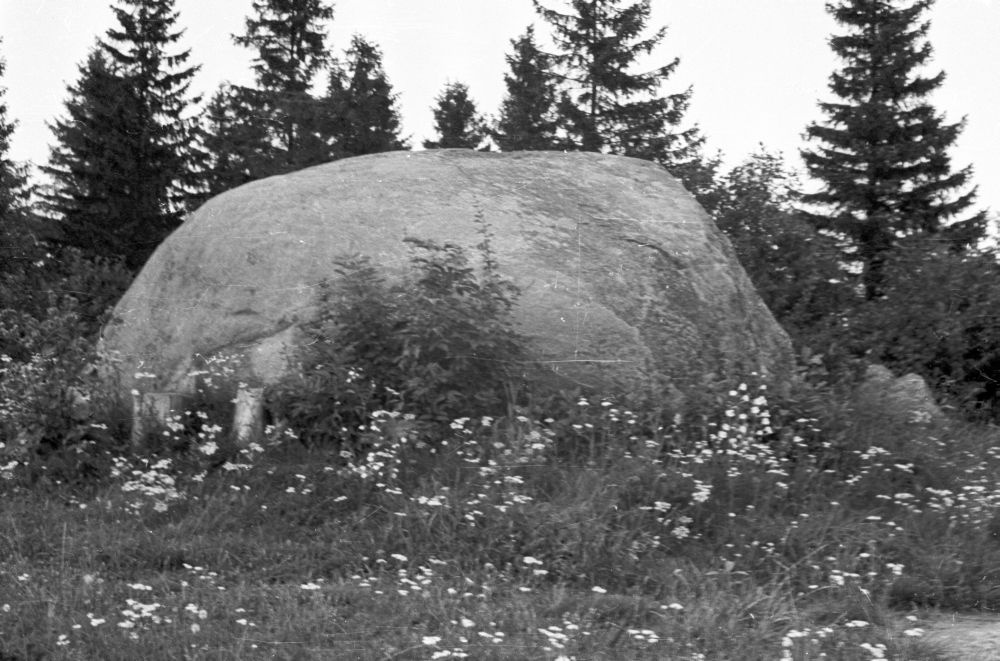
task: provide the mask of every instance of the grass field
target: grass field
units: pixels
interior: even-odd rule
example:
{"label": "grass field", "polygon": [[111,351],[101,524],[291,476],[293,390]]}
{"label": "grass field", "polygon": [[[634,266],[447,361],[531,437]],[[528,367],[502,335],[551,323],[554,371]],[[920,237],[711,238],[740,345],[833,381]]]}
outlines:
{"label": "grass field", "polygon": [[80,485],[37,475],[29,481],[16,462],[0,467],[0,660],[51,659],[762,659],[942,659],[922,638],[921,622],[933,609],[991,609],[1000,605],[1000,519],[996,518],[998,454],[990,428],[889,424],[831,403],[781,409],[753,387],[723,393],[717,411],[652,430],[641,415],[609,401],[578,401],[569,419],[537,420],[521,417],[455,420],[446,439],[424,444],[416,422],[388,414],[378,416],[364,436],[367,454],[305,447],[286,432],[272,429],[261,443],[226,458],[223,434],[206,425],[185,451],[107,458],[108,473]]}

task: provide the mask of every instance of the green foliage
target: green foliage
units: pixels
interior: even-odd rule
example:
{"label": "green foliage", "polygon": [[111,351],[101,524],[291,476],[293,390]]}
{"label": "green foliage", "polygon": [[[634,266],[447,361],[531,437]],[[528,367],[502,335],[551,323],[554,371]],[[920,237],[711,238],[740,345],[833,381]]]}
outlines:
{"label": "green foliage", "polygon": [[245,19],[245,34],[233,37],[236,44],[255,50],[253,68],[259,89],[278,92],[303,93],[309,91],[314,76],[329,60],[329,51],[325,43],[326,33],[321,24],[333,18],[333,5],[325,0],[254,0],[252,4],[253,15]]}
{"label": "green foliage", "polygon": [[[111,454],[124,448],[123,407],[91,370],[95,357],[90,346],[82,341],[61,348],[59,356],[34,355],[26,362],[15,361],[6,355],[0,357],[0,463],[7,471],[17,467],[20,481],[29,485],[54,484],[86,485],[109,475]],[[49,326],[60,321],[69,326],[73,320],[49,319]]]}
{"label": "green foliage", "polygon": [[[30,189],[28,185],[26,167],[14,162],[9,157],[10,142],[17,123],[7,118],[6,89],[0,84],[0,234],[0,245],[4,251],[3,255],[13,257],[13,250],[8,254],[8,234],[10,226],[14,221],[14,215],[26,206]],[[4,59],[0,56],[0,81],[2,81],[6,66]]]}
{"label": "green foliage", "polygon": [[712,213],[718,203],[719,184],[718,180],[721,176],[722,156],[721,151],[711,156],[705,154],[700,151],[690,159],[684,162],[667,167],[668,172],[682,183],[687,191],[692,194],[705,210]]}
{"label": "green foliage", "polygon": [[[251,168],[249,180],[293,171],[333,159],[327,137],[323,134],[324,118],[328,110],[312,92],[314,77],[330,60],[323,23],[333,18],[333,5],[325,0],[254,0],[252,15],[246,18],[244,34],[234,37],[235,44],[251,49],[254,56],[252,65],[257,86],[235,90],[228,100],[228,112],[234,115],[235,122],[216,127],[212,154],[215,161],[225,163],[230,147],[226,140],[233,140],[233,148],[244,150],[244,158],[240,164],[244,169]],[[266,158],[246,158],[247,152],[264,151]]]}
{"label": "green foliage", "polygon": [[469,87],[461,82],[448,83],[436,99],[436,107],[432,108],[435,121],[436,140],[424,140],[423,145],[426,149],[449,148],[458,148],[479,149],[487,137],[487,128],[484,120],[478,111],[475,103],[469,95]]}
{"label": "green foliage", "polygon": [[303,346],[300,373],[276,388],[269,398],[277,418],[286,418],[303,440],[351,442],[366,428],[373,413],[381,409],[414,415],[420,422],[440,424],[462,415],[498,414],[511,405],[523,386],[523,341],[511,327],[510,310],[518,291],[497,273],[487,235],[482,243],[483,263],[478,274],[463,250],[452,244],[441,245],[413,239],[412,271],[402,282],[390,284],[365,257],[340,260],[335,281],[322,283],[318,292],[319,315],[304,331],[311,337]]}
{"label": "green foliage", "polygon": [[206,197],[212,197],[225,191],[266,175],[276,159],[265,117],[259,111],[260,102],[256,90],[224,83],[215,93],[207,106],[204,116],[204,146],[208,155],[206,171]]}
{"label": "green foliage", "polygon": [[0,473],[20,464],[29,482],[77,483],[108,469],[101,457],[111,443],[109,425],[96,423],[99,411],[107,421],[114,405],[100,390],[92,370],[94,341],[108,309],[129,284],[131,274],[118,262],[102,258],[89,259],[72,248],[57,250],[44,241],[51,229],[28,208],[29,187],[24,169],[7,158],[13,124],[8,125],[0,88],[0,468]]}
{"label": "green foliage", "polygon": [[128,285],[132,276],[121,263],[100,259],[88,259],[73,249],[64,249],[55,255],[45,252],[0,276],[0,459],[22,461],[31,480],[74,482],[107,473],[108,464],[103,458],[123,423],[120,405],[94,374],[94,348],[99,329],[106,320],[111,306]]}
{"label": "green foliage", "polygon": [[558,52],[551,56],[564,82],[558,106],[559,122],[569,144],[578,150],[607,152],[651,160],[666,166],[673,166],[692,157],[702,141],[696,128],[678,130],[691,98],[691,90],[663,96],[660,91],[663,84],[675,71],[679,63],[678,58],[651,71],[634,72],[637,62],[649,55],[664,38],[666,29],[662,28],[650,36],[642,36],[650,15],[650,0],[624,4],[621,0],[571,0],[568,14],[545,8],[538,0],[533,0],[536,10],[554,30],[553,36]]}
{"label": "green foliage", "polygon": [[95,256],[124,257],[130,269],[137,271],[160,242],[179,225],[182,217],[191,207],[203,184],[198,173],[205,155],[196,148],[197,130],[187,110],[201,99],[187,97],[188,85],[197,68],[184,66],[190,52],[171,53],[168,49],[180,38],[180,32],[172,31],[178,15],[173,10],[174,0],[120,0],[114,10],[119,28],[107,30],[107,41],[101,41],[81,68],[79,80],[70,87],[65,116],[51,125],[57,143],[52,149],[48,166],[41,169],[53,178],[53,186],[42,195],[47,208],[60,220],[66,244],[80,248]]}
{"label": "green foliage", "polygon": [[406,149],[406,141],[400,137],[401,119],[397,105],[398,95],[394,94],[382,66],[382,55],[380,49],[359,35],[354,35],[351,46],[345,53],[345,62],[336,62],[331,69],[327,97],[324,102],[331,107],[329,120],[331,124],[327,131],[334,141],[334,147],[338,156],[352,156]]}
{"label": "green foliage", "polygon": [[491,133],[502,151],[555,149],[560,146],[556,138],[557,124],[555,114],[556,100],[556,86],[551,68],[551,57],[539,50],[535,40],[533,26],[529,26],[523,36],[511,41],[513,53],[506,56],[510,72],[504,75],[506,94],[500,109],[500,115],[495,128]]}
{"label": "green foliage", "polygon": [[847,326],[838,332],[840,344],[847,352],[884,364],[898,374],[913,372],[922,375],[938,396],[966,415],[995,421],[1000,419],[999,383],[1000,379],[1000,292],[995,284],[1000,280],[1000,268],[993,253],[968,252],[960,254],[937,242],[911,240],[891,253],[886,262],[883,296],[863,303],[850,314]]}
{"label": "green foliage", "polygon": [[776,318],[800,344],[811,341],[817,329],[826,327],[834,317],[854,303],[854,296],[848,279],[841,270],[837,257],[837,245],[831,238],[816,231],[792,206],[796,181],[780,156],[762,149],[719,179],[709,209],[716,223],[732,241],[738,257],[758,292]]}
{"label": "green foliage", "polygon": [[95,374],[93,340],[82,333],[87,325],[71,302],[64,301],[61,308],[51,308],[41,320],[22,312],[6,309],[0,318],[0,345],[15,349],[14,356],[0,351],[0,463],[7,466],[20,465],[24,477],[31,483],[82,483],[107,473],[109,467],[106,454],[120,436],[120,404]]}
{"label": "green foliage", "polygon": [[720,174],[717,161],[704,161],[698,170],[689,171],[695,195],[732,242],[737,255],[759,294],[799,348],[833,370],[847,374],[860,359],[884,364],[899,375],[914,372],[924,377],[938,398],[974,418],[996,420],[1000,413],[995,405],[1000,349],[992,339],[1000,320],[995,283],[998,277],[995,254],[972,251],[958,252],[938,235],[905,239],[883,257],[882,296],[869,300],[858,294],[857,279],[842,269],[837,241],[816,229],[793,208],[795,183],[780,157],[763,150],[728,172]]}
{"label": "green foliage", "polygon": [[[209,104],[205,125],[206,147],[210,155],[208,174],[210,196],[247,182],[277,174],[281,174],[346,157],[409,148],[399,132],[401,121],[396,99],[382,66],[382,54],[376,45],[356,34],[341,61],[331,59],[323,24],[333,18],[333,4],[322,0],[255,0],[244,34],[234,37],[237,44],[256,51],[253,67],[256,83],[253,88],[224,84]],[[314,93],[315,77],[328,67],[329,78],[325,96]]]}
{"label": "green foliage", "polygon": [[19,361],[28,360],[32,354],[55,355],[78,340],[93,343],[110,310],[131,282],[131,275],[121,262],[98,258],[89,258],[73,249],[47,251],[43,244],[36,259],[0,276],[0,318],[4,326],[0,334],[0,351]]}
{"label": "green foliage", "polygon": [[831,75],[830,90],[839,100],[819,104],[827,120],[807,126],[807,137],[819,143],[814,149],[801,151],[810,174],[824,183],[822,191],[803,196],[804,203],[820,206],[810,217],[821,228],[832,230],[847,239],[845,260],[861,262],[867,299],[879,296],[886,255],[903,236],[939,234],[954,242],[956,248],[972,246],[984,235],[984,211],[946,227],[947,223],[973,205],[976,189],[961,193],[971,179],[971,166],[953,173],[947,152],[959,136],[964,123],[947,124],[928,101],[928,96],[944,82],[944,72],[928,77],[918,72],[932,57],[932,48],[926,40],[930,24],[920,18],[933,4],[934,0],[903,2],[896,0],[841,0],[827,5],[827,10],[847,32],[831,37],[830,46],[843,62],[843,67]]}
{"label": "green foliage", "polygon": [[800,348],[825,349],[816,345],[818,331],[827,331],[856,302],[850,279],[841,269],[835,240],[817,231],[793,208],[796,180],[780,155],[772,153],[762,147],[741,164],[725,172],[720,171],[721,158],[697,158],[677,168],[673,171],[702,205],[733,244],[736,255],[763,301]]}
{"label": "green foliage", "polygon": [[[7,118],[6,89],[0,85],[0,310],[15,307],[14,299],[24,300],[25,292],[16,279],[45,255],[45,247],[38,236],[40,222],[30,213],[29,202],[32,188],[29,184],[26,167],[9,159],[10,142],[17,124]],[[5,61],[0,56],[0,82],[5,70]]]}

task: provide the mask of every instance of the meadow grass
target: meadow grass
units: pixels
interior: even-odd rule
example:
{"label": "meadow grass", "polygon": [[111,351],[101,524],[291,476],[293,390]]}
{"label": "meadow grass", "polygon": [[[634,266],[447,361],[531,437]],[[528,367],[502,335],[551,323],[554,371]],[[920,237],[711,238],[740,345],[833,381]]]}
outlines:
{"label": "meadow grass", "polygon": [[570,417],[537,420],[525,415],[455,420],[444,437],[427,442],[417,421],[390,412],[377,415],[363,435],[364,453],[302,445],[288,430],[270,429],[262,443],[227,455],[224,430],[205,422],[196,433],[180,424],[164,431],[175,448],[186,438],[187,450],[115,458],[107,478],[82,485],[24,480],[17,462],[0,465],[0,660],[50,659],[676,659],[680,660],[943,659],[922,637],[921,623],[933,609],[992,609],[1000,605],[1000,520],[995,516],[1000,448],[991,428],[894,423],[867,419],[835,404],[774,411],[763,390],[743,386],[723,394],[717,410],[660,428],[648,428],[642,416],[611,401],[576,401]]}

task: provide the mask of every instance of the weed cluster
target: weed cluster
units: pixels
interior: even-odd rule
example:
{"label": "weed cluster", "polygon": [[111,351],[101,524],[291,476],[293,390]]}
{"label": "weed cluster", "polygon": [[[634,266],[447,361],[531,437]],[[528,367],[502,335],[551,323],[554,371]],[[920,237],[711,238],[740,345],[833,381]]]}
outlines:
{"label": "weed cluster", "polygon": [[357,432],[377,410],[392,410],[410,414],[426,425],[440,427],[459,415],[494,413],[512,404],[521,387],[516,385],[524,355],[524,342],[513,329],[510,313],[517,289],[497,274],[489,248],[489,235],[484,230],[482,267],[477,272],[462,248],[411,239],[413,273],[405,281],[390,285],[366,257],[340,259],[337,280],[319,285],[318,317],[304,328],[308,337],[299,356],[299,370],[268,393],[269,405],[276,415],[288,421],[304,441],[311,443],[338,442],[348,449],[359,441]]}
{"label": "weed cluster", "polygon": [[[934,659],[920,647],[920,622],[893,620],[890,606],[997,607],[997,594],[988,569],[1000,550],[991,535],[998,493],[987,482],[1000,450],[977,453],[967,438],[961,448],[913,427],[905,444],[883,433],[884,448],[852,431],[829,431],[805,412],[774,408],[762,386],[742,385],[720,394],[722,407],[694,423],[681,417],[656,430],[640,424],[644,413],[610,399],[579,398],[563,418],[466,416],[452,420],[445,433],[427,434],[415,415],[373,410],[354,446],[304,446],[285,428],[269,427],[264,441],[211,466],[223,443],[210,419],[195,430],[179,422],[168,427],[178,454],[116,461],[112,479],[89,497],[54,500],[5,482],[9,524],[0,540],[6,570],[0,579],[0,627],[11,632],[0,651],[18,658],[42,649],[53,655],[99,658],[208,658],[222,647],[243,658],[312,658],[349,653],[354,658],[605,658]],[[919,467],[933,459],[947,475],[948,487]]]}

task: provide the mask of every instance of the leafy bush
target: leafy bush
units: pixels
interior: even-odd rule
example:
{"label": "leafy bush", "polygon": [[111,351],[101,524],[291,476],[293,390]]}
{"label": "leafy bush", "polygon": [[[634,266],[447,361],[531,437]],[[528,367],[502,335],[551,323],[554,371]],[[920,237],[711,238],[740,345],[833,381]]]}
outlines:
{"label": "leafy bush", "polygon": [[[28,361],[16,361],[5,354],[0,357],[0,471],[9,472],[17,467],[28,482],[84,482],[107,474],[110,466],[108,452],[113,451],[125,435],[122,424],[121,404],[90,368],[94,358],[93,349],[86,339],[79,338],[76,342],[65,344],[54,354],[34,353]],[[55,316],[46,320],[46,324],[56,324],[61,317]]]}
{"label": "leafy bush", "polygon": [[386,410],[413,414],[421,423],[440,426],[462,415],[496,414],[512,404],[523,388],[524,341],[513,329],[510,314],[518,290],[497,273],[487,236],[479,247],[484,258],[478,273],[461,247],[410,239],[412,271],[401,282],[390,284],[366,257],[351,257],[338,261],[338,279],[320,284],[317,296],[319,315],[304,330],[309,339],[302,345],[299,371],[269,392],[269,405],[277,417],[286,419],[305,442],[355,440],[375,411]]}
{"label": "leafy bush", "polygon": [[24,261],[0,274],[0,353],[21,361],[27,361],[34,352],[43,351],[48,354],[58,354],[63,346],[80,338],[95,340],[110,311],[131,282],[131,275],[120,262],[99,258],[92,259],[71,248],[55,252],[42,252],[35,261]]}
{"label": "leafy bush", "polygon": [[1000,418],[1000,291],[1000,267],[993,253],[955,253],[930,241],[902,246],[891,254],[886,264],[884,296],[860,304],[846,316],[847,322],[829,333],[835,342],[848,354],[884,364],[898,374],[914,372],[922,376],[939,397],[969,416],[996,421]]}
{"label": "leafy bush", "polygon": [[102,260],[90,260],[70,249],[56,256],[40,249],[35,260],[21,262],[0,274],[0,467],[18,467],[30,481],[80,481],[108,471],[107,451],[122,437],[122,405],[94,372],[96,337],[110,307],[127,286],[130,276],[118,263]]}
{"label": "leafy bush", "polygon": [[795,179],[781,156],[762,149],[726,173],[719,173],[719,159],[705,161],[685,178],[685,183],[732,243],[737,257],[760,295],[775,317],[800,345],[812,340],[816,327],[825,327],[831,318],[851,303],[852,293],[838,262],[835,240],[819,233],[793,208]]}
{"label": "leafy bush", "polygon": [[955,252],[941,236],[903,239],[885,258],[883,296],[864,301],[857,286],[858,276],[844,270],[836,238],[819,233],[793,208],[795,180],[780,157],[762,150],[726,173],[719,173],[719,160],[706,160],[687,174],[685,182],[730,239],[740,261],[763,300],[802,352],[814,352],[837,379],[849,376],[860,360],[882,363],[898,374],[914,372],[924,377],[937,396],[976,419],[1000,420],[1000,334],[1000,291],[996,287],[1000,270],[994,252]]}

